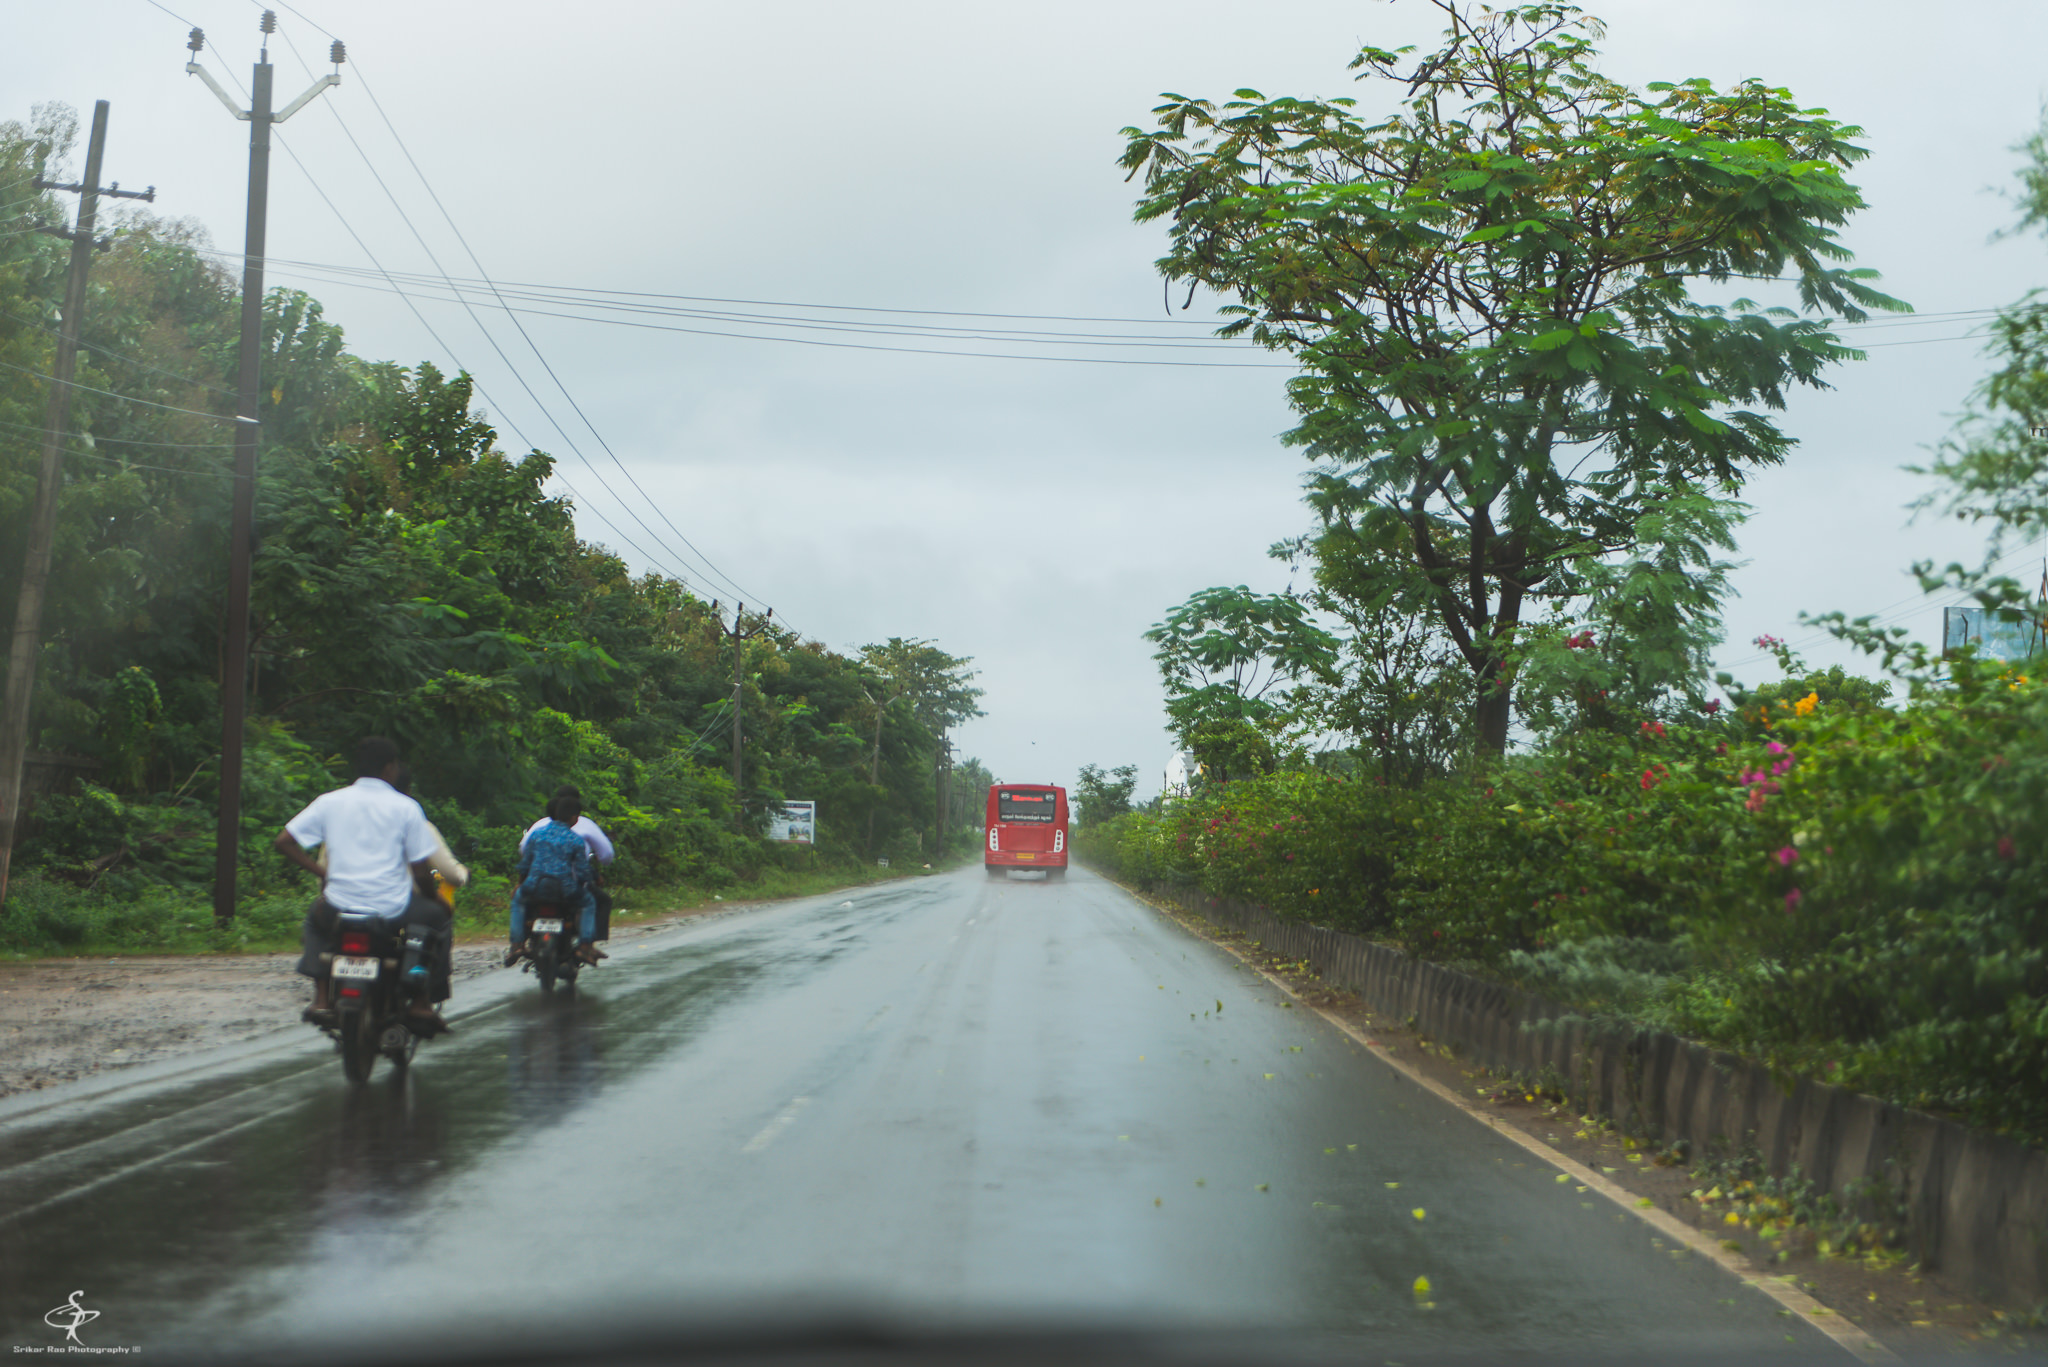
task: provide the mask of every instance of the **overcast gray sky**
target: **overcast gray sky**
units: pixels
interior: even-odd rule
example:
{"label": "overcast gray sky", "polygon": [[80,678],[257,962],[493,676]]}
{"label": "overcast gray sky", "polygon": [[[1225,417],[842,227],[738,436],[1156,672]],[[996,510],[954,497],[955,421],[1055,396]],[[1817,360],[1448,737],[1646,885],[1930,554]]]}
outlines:
{"label": "overcast gray sky", "polygon": [[[1342,95],[1357,46],[1433,43],[1441,16],[1421,0],[1039,4],[547,4],[508,0],[298,0],[272,50],[281,101],[326,70],[324,26],[349,43],[343,85],[281,129],[269,218],[272,260],[415,273],[477,274],[367,95],[373,93],[483,266],[497,281],[798,305],[699,307],[799,319],[806,331],[730,319],[635,318],[756,340],[524,316],[533,340],[604,440],[594,439],[501,314],[484,316],[509,364],[461,308],[414,291],[439,343],[389,290],[278,264],[270,282],[310,288],[361,355],[471,369],[504,429],[560,456],[586,535],[730,601],[732,584],[807,634],[846,650],[892,635],[927,637],[979,663],[987,713],[959,738],[1001,777],[1067,782],[1082,763],[1137,763],[1154,789],[1170,751],[1143,629],[1192,591],[1213,584],[1286,585],[1266,546],[1306,527],[1277,359],[1254,351],[1099,345],[1136,338],[1200,342],[1204,328],[1163,321],[1158,231],[1131,225],[1117,130],[1148,119],[1159,92]],[[2011,147],[2038,122],[2048,5],[1984,1],[1938,7],[1867,0],[1617,0],[1588,7],[1609,22],[1604,69],[1625,81],[1762,78],[1865,128],[1872,157],[1853,174],[1871,205],[1845,236],[1886,287],[1929,315],[1996,307],[2048,278],[2048,250],[2038,240],[1986,241],[2010,220]],[[1800,611],[1883,611],[1929,635],[1940,617],[1904,573],[1911,560],[1977,557],[1976,533],[1905,511],[1924,483],[1900,470],[1941,436],[1986,365],[1964,319],[1852,333],[1878,346],[1784,415],[1800,446],[1786,467],[1755,478],[1724,662],[1755,679],[1770,673],[1748,642],[1761,632],[1801,639]],[[206,28],[214,71],[247,82],[259,6],[236,0],[70,0],[11,9],[0,64],[0,117],[24,117],[33,103],[112,101],[107,178],[159,187],[158,210],[204,223],[222,250],[241,248],[247,134],[183,68],[187,23]],[[828,331],[859,321],[973,329],[974,340]],[[854,349],[789,340],[1091,359],[996,359]],[[1036,316],[1010,319],[845,312],[847,307]],[[1011,336],[1024,331],[1086,333],[1094,343]]]}

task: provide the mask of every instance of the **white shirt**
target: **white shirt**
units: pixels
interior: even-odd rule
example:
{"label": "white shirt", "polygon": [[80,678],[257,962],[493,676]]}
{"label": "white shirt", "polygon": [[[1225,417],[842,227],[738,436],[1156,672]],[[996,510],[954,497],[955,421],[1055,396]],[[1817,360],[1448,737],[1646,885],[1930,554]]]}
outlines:
{"label": "white shirt", "polygon": [[[601,863],[611,863],[616,856],[613,845],[598,826],[586,816],[580,816],[571,829],[584,839],[594,859]],[[533,834],[549,824],[551,818],[544,817],[532,825],[521,839],[520,846],[522,852]]]}
{"label": "white shirt", "polygon": [[420,805],[379,778],[361,777],[348,787],[320,795],[284,827],[302,847],[325,846],[328,871],[323,895],[330,904],[344,912],[395,917],[402,915],[415,889],[409,864],[432,857],[439,842]]}

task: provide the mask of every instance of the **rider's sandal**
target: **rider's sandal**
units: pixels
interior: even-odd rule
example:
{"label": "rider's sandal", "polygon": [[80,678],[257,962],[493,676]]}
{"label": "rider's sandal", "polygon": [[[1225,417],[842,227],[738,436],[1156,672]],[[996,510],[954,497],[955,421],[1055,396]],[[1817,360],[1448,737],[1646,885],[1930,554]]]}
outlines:
{"label": "rider's sandal", "polygon": [[437,1014],[418,1014],[409,1012],[403,1017],[403,1021],[409,1031],[423,1038],[431,1038],[440,1034],[452,1033],[452,1028],[445,1019]]}
{"label": "rider's sandal", "polygon": [[319,1026],[331,1026],[338,1020],[337,1013],[331,1008],[321,1008],[309,1005],[302,1012],[302,1021]]}
{"label": "rider's sandal", "polygon": [[515,945],[508,948],[504,960],[504,966],[508,968],[517,963],[524,955],[524,945]]}

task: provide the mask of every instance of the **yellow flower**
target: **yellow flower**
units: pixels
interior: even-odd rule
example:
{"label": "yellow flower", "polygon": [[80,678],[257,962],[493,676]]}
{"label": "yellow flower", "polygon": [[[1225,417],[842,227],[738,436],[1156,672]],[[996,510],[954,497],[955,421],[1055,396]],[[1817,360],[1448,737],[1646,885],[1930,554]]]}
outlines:
{"label": "yellow flower", "polygon": [[1793,706],[1797,715],[1804,716],[1809,715],[1820,704],[1816,692],[1810,692],[1807,696],[1801,699]]}

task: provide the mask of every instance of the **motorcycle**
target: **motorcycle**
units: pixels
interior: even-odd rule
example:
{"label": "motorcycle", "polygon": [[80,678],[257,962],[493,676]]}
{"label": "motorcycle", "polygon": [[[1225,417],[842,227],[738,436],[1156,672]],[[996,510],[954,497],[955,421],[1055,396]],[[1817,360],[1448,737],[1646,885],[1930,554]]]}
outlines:
{"label": "motorcycle", "polygon": [[521,946],[521,969],[536,974],[543,993],[553,993],[558,982],[573,992],[577,975],[585,965],[577,952],[580,947],[580,908],[553,901],[536,900],[528,904],[526,937]]}
{"label": "motorcycle", "polygon": [[425,936],[418,928],[379,917],[343,913],[338,920],[338,950],[325,956],[335,1020],[322,1028],[338,1042],[345,1074],[353,1082],[367,1082],[380,1055],[400,1069],[408,1067],[422,1036],[440,1032],[439,1017],[422,1019],[409,1014],[414,999],[429,986],[430,972]]}

